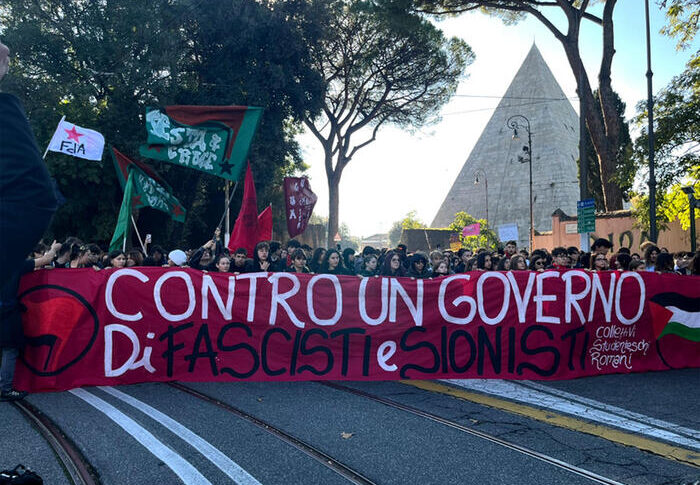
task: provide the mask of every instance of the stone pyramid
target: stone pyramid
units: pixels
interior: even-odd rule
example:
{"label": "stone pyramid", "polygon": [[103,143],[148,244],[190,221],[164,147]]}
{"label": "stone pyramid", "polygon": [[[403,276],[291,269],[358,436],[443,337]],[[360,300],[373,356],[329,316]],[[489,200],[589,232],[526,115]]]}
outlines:
{"label": "stone pyramid", "polygon": [[578,117],[534,43],[528,54],[482,133],[432,222],[431,227],[445,227],[453,222],[455,213],[465,211],[477,218],[486,218],[486,201],[483,174],[479,172],[479,183],[475,185],[475,173],[482,170],[488,180],[488,213],[490,226],[496,230],[501,224],[518,223],[519,247],[528,247],[529,221],[529,181],[528,162],[520,163],[517,157],[525,155],[522,148],[527,144],[527,131],[518,129],[519,140],[513,140],[513,131],[506,126],[507,119],[514,115],[522,115],[529,119],[532,134],[533,206],[535,231],[551,231],[551,214],[558,208],[569,214],[575,214],[579,194],[577,161],[578,155],[579,123]]}

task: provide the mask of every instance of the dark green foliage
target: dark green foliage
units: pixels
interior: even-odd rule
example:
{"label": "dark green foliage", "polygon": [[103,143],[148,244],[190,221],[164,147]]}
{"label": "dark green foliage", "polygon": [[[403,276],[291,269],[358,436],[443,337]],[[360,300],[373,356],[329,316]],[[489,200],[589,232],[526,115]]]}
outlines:
{"label": "dark green foliage", "polygon": [[[317,18],[310,4],[300,1],[285,2],[174,0],[139,1],[135,0],[43,0],[39,1],[7,0],[0,12],[3,39],[13,52],[10,74],[3,83],[3,90],[19,95],[25,105],[40,147],[45,147],[61,116],[76,124],[102,132],[107,140],[128,156],[136,157],[138,145],[145,141],[143,118],[146,106],[175,104],[224,105],[230,104],[262,106],[265,110],[249,155],[256,182],[260,210],[272,201],[277,227],[285,227],[281,183],[283,177],[303,168],[298,146],[294,139],[299,119],[320,109],[321,78],[309,68],[308,49],[318,35]],[[53,153],[47,156],[47,163],[68,203],[58,211],[47,237],[75,235],[89,241],[110,241],[122,195],[108,153],[101,164]],[[154,242],[167,246],[195,246],[209,238],[224,211],[223,180],[156,161],[153,166],[163,175],[189,213],[185,225],[171,222],[167,215],[147,208],[141,211],[138,224],[142,234],[152,233]],[[239,185],[231,207],[234,220],[243,190]]]}

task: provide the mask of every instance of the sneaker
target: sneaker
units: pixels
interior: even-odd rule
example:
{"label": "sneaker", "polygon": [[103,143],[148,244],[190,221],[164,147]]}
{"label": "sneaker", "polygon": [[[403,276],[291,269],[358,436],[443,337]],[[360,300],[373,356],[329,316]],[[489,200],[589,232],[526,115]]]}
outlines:
{"label": "sneaker", "polygon": [[25,391],[18,391],[14,389],[9,390],[11,391],[2,391],[0,394],[0,401],[14,401],[21,400],[29,394]]}

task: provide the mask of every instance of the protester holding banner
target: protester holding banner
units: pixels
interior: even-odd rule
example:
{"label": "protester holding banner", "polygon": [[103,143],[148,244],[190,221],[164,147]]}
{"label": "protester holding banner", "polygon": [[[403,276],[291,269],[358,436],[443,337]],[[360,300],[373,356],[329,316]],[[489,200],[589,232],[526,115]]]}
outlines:
{"label": "protester holding banner", "polygon": [[339,252],[335,249],[331,249],[326,252],[318,273],[325,274],[344,275],[348,274],[343,264],[341,256]]}
{"label": "protester holding banner", "polygon": [[126,255],[123,251],[119,250],[112,250],[108,255],[108,267],[120,269],[126,267],[126,262],[127,260]]}
{"label": "protester holding banner", "polygon": [[423,252],[417,252],[409,257],[409,268],[407,272],[406,276],[417,279],[422,279],[429,278],[431,274],[427,267],[428,266],[428,262],[427,258]]}
{"label": "protester holding banner", "polygon": [[253,264],[251,259],[247,258],[247,250],[244,248],[237,248],[235,252],[231,261],[230,267],[229,271],[235,274],[250,273],[252,269]]}
{"label": "protester holding banner", "polygon": [[674,273],[674,262],[673,257],[670,253],[659,253],[656,259],[655,270],[658,273]]}
{"label": "protester holding banner", "polygon": [[265,241],[261,241],[256,244],[253,257],[253,261],[252,272],[266,272],[271,271],[269,257],[269,252],[270,248],[269,243]]}
{"label": "protester holding banner", "polygon": [[381,269],[380,274],[382,276],[386,276],[401,277],[405,276],[405,271],[403,266],[401,262],[401,257],[399,253],[392,250],[385,255],[384,262]]}
{"label": "protester holding banner", "polygon": [[213,271],[226,273],[230,271],[231,262],[229,257],[226,253],[222,253],[217,256],[213,262]]}
{"label": "protester holding banner", "polygon": [[377,275],[378,257],[375,253],[371,253],[363,257],[363,264],[362,268],[358,274],[358,276],[365,277],[372,277]]}
{"label": "protester holding banner", "polygon": [[591,256],[591,260],[590,271],[605,271],[609,269],[609,263],[607,259],[604,254],[597,253],[593,253]]}
{"label": "protester holding banner", "polygon": [[510,260],[510,270],[513,271],[527,270],[528,268],[525,259],[519,254],[515,254]]}
{"label": "protester holding banner", "polygon": [[311,272],[306,265],[307,260],[305,252],[301,248],[297,248],[292,252],[291,259],[291,264],[287,270],[288,272],[301,273],[309,273]]}
{"label": "protester holding banner", "polygon": [[321,265],[326,253],[326,249],[320,247],[315,249],[312,255],[311,260],[309,263],[310,270],[314,273],[320,272]]}
{"label": "protester holding banner", "polygon": [[477,256],[476,265],[476,269],[482,271],[489,271],[493,269],[491,254],[486,251],[482,251]]}
{"label": "protester holding banner", "polygon": [[212,239],[208,241],[194,252],[190,257],[188,261],[188,266],[196,269],[212,271],[216,271],[216,261],[220,255],[225,251],[220,239],[220,229],[218,226],[215,231]]}
{"label": "protester holding banner", "polygon": [[126,253],[127,259],[126,267],[143,266],[144,256],[142,252],[138,250],[131,250]]}
{"label": "protester holding banner", "polygon": [[342,257],[345,270],[347,275],[356,275],[354,262],[355,256],[355,250],[351,248],[345,248],[342,253]]}
{"label": "protester holding banner", "polygon": [[499,271],[506,271],[510,270],[511,264],[510,259],[509,259],[505,256],[500,259],[496,268]]}
{"label": "protester holding banner", "polygon": [[436,277],[447,276],[450,274],[450,269],[449,271],[448,264],[444,261],[440,261],[433,270],[431,274],[432,277]]}

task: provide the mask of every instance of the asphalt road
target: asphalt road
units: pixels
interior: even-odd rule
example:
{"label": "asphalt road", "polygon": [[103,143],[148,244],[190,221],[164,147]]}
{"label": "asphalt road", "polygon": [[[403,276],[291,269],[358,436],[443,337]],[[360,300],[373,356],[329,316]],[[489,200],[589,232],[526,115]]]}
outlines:
{"label": "asphalt road", "polygon": [[[335,460],[371,484],[515,484],[596,484],[585,472],[597,474],[600,478],[631,485],[700,483],[700,369],[657,373],[606,376],[558,382],[457,381],[453,382],[353,382],[340,384],[405,406],[401,408],[316,382],[270,383],[187,383],[189,387],[224,404],[220,406],[167,384],[144,384],[114,388],[87,388],[67,392],[30,395],[26,400],[52,420],[83,455],[96,474],[98,484],[230,484],[337,484],[353,482],[326,463]],[[48,442],[14,405],[0,402],[3,436],[0,440],[0,470],[22,463],[37,471],[48,484],[73,484]],[[308,448],[295,447],[263,427],[231,412],[231,406],[303,442]],[[408,412],[408,408],[428,412],[426,416]],[[329,458],[313,456],[310,449]]]}

